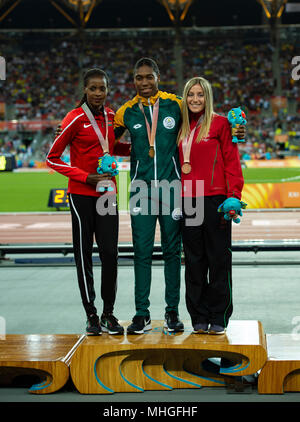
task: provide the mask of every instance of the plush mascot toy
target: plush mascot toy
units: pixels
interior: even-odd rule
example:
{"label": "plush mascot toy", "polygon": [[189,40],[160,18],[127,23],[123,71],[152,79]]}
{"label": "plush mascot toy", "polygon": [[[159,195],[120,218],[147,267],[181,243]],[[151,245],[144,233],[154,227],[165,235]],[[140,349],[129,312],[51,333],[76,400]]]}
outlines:
{"label": "plush mascot toy", "polygon": [[[100,174],[108,173],[112,176],[116,176],[119,172],[117,167],[117,162],[114,157],[108,154],[104,155],[98,159],[98,164],[97,173]],[[105,181],[101,182],[102,186],[100,186],[99,191],[101,192],[110,191],[114,191],[114,189],[111,185],[111,181]]]}
{"label": "plush mascot toy", "polygon": [[238,139],[236,135],[236,129],[241,125],[246,125],[247,122],[245,113],[244,112],[240,107],[236,108],[232,108],[229,112],[228,115],[228,120],[232,127],[232,133],[233,137],[232,142],[235,143],[240,143],[245,142],[245,139]]}
{"label": "plush mascot toy", "polygon": [[246,208],[247,204],[240,200],[236,198],[230,197],[225,200],[218,208],[218,212],[224,212],[224,220],[228,220],[232,219],[234,223],[239,223],[241,219],[237,216],[241,216],[243,215],[241,210]]}

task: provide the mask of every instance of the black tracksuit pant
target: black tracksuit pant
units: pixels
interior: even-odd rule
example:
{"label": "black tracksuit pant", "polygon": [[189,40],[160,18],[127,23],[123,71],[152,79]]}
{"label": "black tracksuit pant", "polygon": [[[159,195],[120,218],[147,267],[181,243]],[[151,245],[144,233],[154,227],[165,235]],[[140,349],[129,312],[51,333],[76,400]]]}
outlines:
{"label": "black tracksuit pant", "polygon": [[[185,213],[184,201],[183,203],[182,238],[185,257],[186,306],[191,318],[192,324],[199,323],[213,323],[226,327],[233,310],[232,303],[232,263],[231,240],[231,221],[224,220],[223,213],[217,213],[218,206],[227,198],[221,195],[204,197],[204,216],[202,224],[194,226],[187,226],[185,223],[187,218],[192,218]],[[194,209],[196,199],[192,197]]]}
{"label": "black tracksuit pant", "polygon": [[115,215],[106,215],[102,216],[98,214],[96,209],[97,197],[74,194],[70,194],[69,198],[72,221],[72,227],[74,255],[77,271],[78,282],[82,301],[87,316],[97,312],[94,302],[96,296],[94,286],[92,255],[94,237],[97,244],[101,263],[101,295],[103,302],[103,312],[108,313],[113,311],[116,296],[117,280],[118,240],[119,220],[117,207]]}

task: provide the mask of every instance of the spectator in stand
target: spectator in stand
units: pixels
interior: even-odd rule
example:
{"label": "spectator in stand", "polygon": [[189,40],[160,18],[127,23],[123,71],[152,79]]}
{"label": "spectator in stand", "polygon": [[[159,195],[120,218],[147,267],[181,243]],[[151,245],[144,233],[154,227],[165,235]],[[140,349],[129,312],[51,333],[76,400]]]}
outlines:
{"label": "spectator in stand", "polygon": [[[272,71],[272,49],[268,42],[257,41],[254,34],[247,34],[247,44],[244,40],[230,39],[226,30],[226,39],[200,39],[193,35],[184,34],[186,41],[183,46],[184,80],[199,74],[209,77],[214,91],[215,111],[226,116],[232,104],[241,105],[248,109],[249,130],[246,138],[266,142],[272,142],[275,128],[275,118],[267,115],[271,113],[270,97],[274,94]],[[60,120],[78,101],[78,45],[76,40],[60,41],[49,39],[41,49],[32,49],[27,46],[23,49],[20,41],[17,51],[14,43],[1,45],[0,55],[4,56],[10,69],[9,76],[1,88],[0,99],[16,110],[14,118],[21,120]],[[112,81],[112,86],[108,105],[117,110],[123,103],[130,99],[133,87],[132,80],[131,63],[136,61],[139,56],[144,55],[155,59],[159,57],[161,71],[164,75],[164,79],[161,83],[162,89],[177,94],[175,61],[173,54],[173,41],[172,37],[150,38],[141,36],[131,39],[123,37],[117,48],[115,39],[106,39],[103,44],[96,35],[89,35],[89,40],[82,54],[82,69],[97,66],[100,60]],[[282,72],[282,85],[284,94],[295,108],[295,113],[292,115],[295,133],[300,131],[300,122],[295,118],[300,110],[300,84],[291,78],[291,57],[297,56],[297,45],[286,31],[286,41],[282,43],[280,60]],[[259,36],[264,36],[263,29]],[[262,134],[264,130],[268,136]],[[290,120],[287,114],[286,121]]]}

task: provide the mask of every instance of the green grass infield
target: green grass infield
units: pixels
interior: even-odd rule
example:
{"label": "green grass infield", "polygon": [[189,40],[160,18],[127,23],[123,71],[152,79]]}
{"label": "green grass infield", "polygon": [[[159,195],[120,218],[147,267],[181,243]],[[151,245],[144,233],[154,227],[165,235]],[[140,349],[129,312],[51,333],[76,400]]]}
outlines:
{"label": "green grass infield", "polygon": [[[0,212],[44,212],[55,211],[57,208],[48,207],[49,194],[52,189],[63,189],[67,188],[68,179],[58,173],[31,171],[26,172],[0,172]],[[269,183],[300,182],[300,168],[262,168],[258,169],[252,168],[243,169],[245,183]],[[121,171],[117,179],[118,187],[127,187],[127,189],[118,189],[119,210],[126,210],[128,201],[128,188],[130,180],[128,171]],[[60,210],[69,210],[65,207],[61,207]]]}

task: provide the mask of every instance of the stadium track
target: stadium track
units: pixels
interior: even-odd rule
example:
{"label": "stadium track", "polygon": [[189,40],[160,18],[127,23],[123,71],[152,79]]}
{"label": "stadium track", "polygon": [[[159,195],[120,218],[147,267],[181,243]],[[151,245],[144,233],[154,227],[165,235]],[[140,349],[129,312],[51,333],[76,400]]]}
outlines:
{"label": "stadium track", "polygon": [[[71,223],[70,212],[57,212],[51,213],[0,213],[0,244],[32,244],[55,243],[72,243]],[[284,210],[280,210],[249,210],[245,211],[240,224],[233,224],[233,241],[274,240],[300,240],[300,209]],[[120,226],[119,243],[132,243],[130,220],[129,214],[125,213],[120,213]],[[156,242],[160,241],[159,230],[159,226],[157,226],[156,235]]]}

